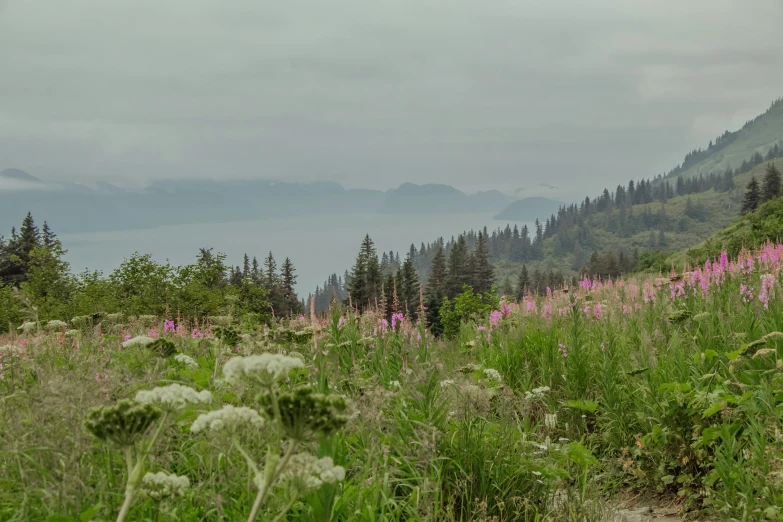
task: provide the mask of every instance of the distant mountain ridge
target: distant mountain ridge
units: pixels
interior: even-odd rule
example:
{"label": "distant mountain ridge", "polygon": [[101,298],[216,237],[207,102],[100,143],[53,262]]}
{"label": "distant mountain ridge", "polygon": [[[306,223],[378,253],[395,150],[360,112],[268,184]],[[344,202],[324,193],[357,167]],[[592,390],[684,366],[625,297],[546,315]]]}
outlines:
{"label": "distant mountain ridge", "polygon": [[552,199],[541,197],[528,197],[511,203],[493,218],[496,220],[519,221],[535,221],[536,219],[543,220],[556,213],[563,203]]}
{"label": "distant mountain ridge", "polygon": [[687,178],[714,173],[722,173],[729,168],[738,169],[742,163],[755,154],[764,156],[776,145],[783,148],[783,98],[779,98],[773,102],[766,111],[745,123],[742,128],[735,131],[726,131],[708,144],[706,149],[700,148],[687,153],[682,163],[667,173],[665,178],[675,178],[679,176]]}
{"label": "distant mountain ridge", "polygon": [[38,219],[56,222],[61,233],[132,229],[174,224],[218,222],[281,218],[306,215],[336,215],[348,213],[377,212],[386,214],[415,213],[497,212],[518,198],[495,191],[466,194],[449,185],[404,183],[397,188],[384,191],[364,189],[347,189],[334,182],[295,183],[272,180],[232,180],[220,181],[204,179],[162,180],[140,189],[129,189],[99,181],[94,188],[70,182],[46,182],[18,169],[0,170],[0,223],[15,223],[30,210]]}

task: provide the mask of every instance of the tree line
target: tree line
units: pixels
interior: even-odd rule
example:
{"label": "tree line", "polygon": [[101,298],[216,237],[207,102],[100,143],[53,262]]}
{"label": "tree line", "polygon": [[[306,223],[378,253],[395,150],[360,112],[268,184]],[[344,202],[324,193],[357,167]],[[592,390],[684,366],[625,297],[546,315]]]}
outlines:
{"label": "tree line", "polygon": [[18,229],[14,227],[7,239],[0,235],[0,332],[23,320],[67,320],[75,316],[121,312],[131,315],[149,314],[203,321],[211,316],[221,315],[246,316],[262,323],[272,317],[300,313],[304,309],[294,290],[296,279],[295,269],[290,259],[286,259],[279,271],[271,251],[266,258],[263,267],[246,255],[243,267],[227,265],[225,254],[215,252],[210,248],[200,249],[193,263],[179,266],[157,263],[151,255],[134,253],[109,274],[87,270],[78,274],[72,274],[61,243],[46,222],[40,230],[29,212]]}

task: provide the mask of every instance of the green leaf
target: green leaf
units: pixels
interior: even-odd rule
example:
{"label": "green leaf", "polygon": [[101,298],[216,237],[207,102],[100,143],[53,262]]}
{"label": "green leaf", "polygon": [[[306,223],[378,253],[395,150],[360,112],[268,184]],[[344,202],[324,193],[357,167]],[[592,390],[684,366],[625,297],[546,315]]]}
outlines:
{"label": "green leaf", "polygon": [[579,410],[584,411],[591,413],[595,413],[598,407],[598,402],[590,400],[570,400],[566,402],[566,407]]}
{"label": "green leaf", "polygon": [[643,373],[648,371],[650,367],[645,367],[637,369],[627,372],[627,375],[631,376],[635,376]]}
{"label": "green leaf", "polygon": [[723,409],[723,403],[722,401],[717,403],[712,404],[709,408],[704,411],[702,415],[702,418],[707,418],[717,413]]}

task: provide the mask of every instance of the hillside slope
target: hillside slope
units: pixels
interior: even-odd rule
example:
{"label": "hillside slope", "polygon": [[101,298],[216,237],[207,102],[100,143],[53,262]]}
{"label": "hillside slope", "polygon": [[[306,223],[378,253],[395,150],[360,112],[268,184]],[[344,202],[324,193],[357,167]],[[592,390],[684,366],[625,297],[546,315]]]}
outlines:
{"label": "hillside slope", "polygon": [[713,173],[723,173],[727,168],[737,169],[741,164],[755,153],[765,156],[771,148],[777,145],[783,148],[783,99],[777,99],[764,113],[749,121],[739,130],[732,132],[727,131],[713,142],[705,149],[700,149],[693,151],[686,156],[682,164],[670,172],[667,177],[673,177],[682,176],[686,178]]}
{"label": "hillside slope", "polygon": [[762,205],[755,211],[737,218],[728,226],[716,232],[702,242],[686,250],[670,256],[669,261],[676,266],[683,266],[703,263],[708,259],[716,259],[724,249],[731,257],[736,256],[743,247],[750,249],[758,247],[769,241],[779,241],[783,233],[783,198],[777,198]]}

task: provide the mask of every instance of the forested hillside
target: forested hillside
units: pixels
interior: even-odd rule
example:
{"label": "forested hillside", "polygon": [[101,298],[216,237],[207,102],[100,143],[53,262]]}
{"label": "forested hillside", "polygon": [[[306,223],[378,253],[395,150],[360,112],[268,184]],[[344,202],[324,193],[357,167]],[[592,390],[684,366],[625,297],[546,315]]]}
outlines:
{"label": "forested hillside", "polygon": [[[511,224],[492,230],[470,230],[455,238],[439,238],[427,244],[412,245],[401,261],[398,253],[384,253],[379,261],[381,278],[398,277],[401,265],[410,262],[421,282],[428,282],[438,251],[450,261],[452,249],[462,242],[469,253],[474,251],[480,240],[485,243],[493,270],[493,282],[501,293],[521,296],[526,292],[541,292],[583,274],[613,277],[634,270],[662,270],[669,261],[666,252],[677,252],[697,244],[729,224],[742,212],[747,188],[753,178],[760,182],[770,168],[783,169],[783,100],[779,99],[764,113],[734,132],[725,132],[705,149],[698,149],[687,154],[683,162],[667,174],[619,185],[612,190],[606,188],[596,197],[586,197],[583,201],[562,206],[548,218],[537,220],[532,228]],[[347,270],[343,275],[332,274],[315,293],[317,310],[323,310],[333,298],[343,300],[349,297],[352,273]],[[515,202],[499,216],[511,216],[520,212],[520,202]],[[465,270],[470,273],[472,260],[467,256]],[[470,277],[463,277],[461,283],[470,284]]]}

